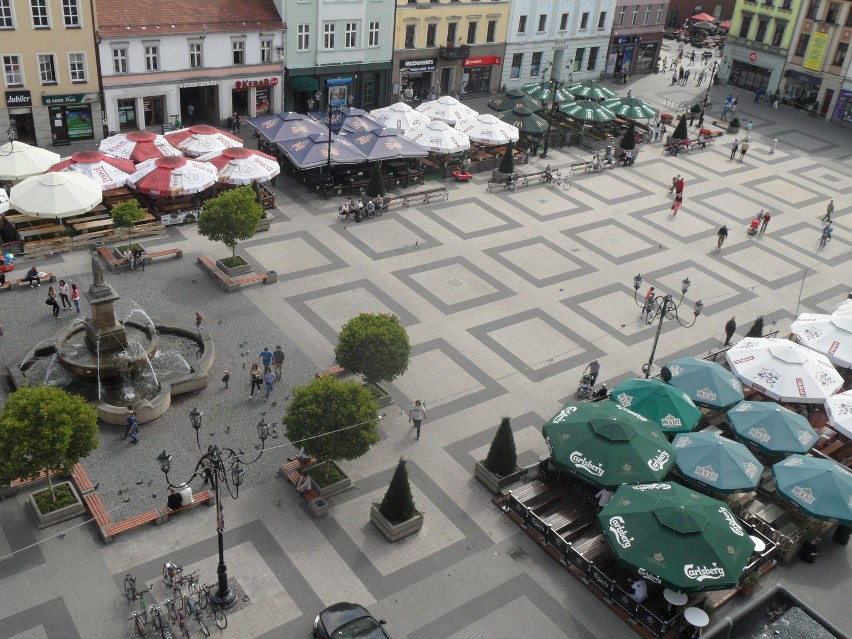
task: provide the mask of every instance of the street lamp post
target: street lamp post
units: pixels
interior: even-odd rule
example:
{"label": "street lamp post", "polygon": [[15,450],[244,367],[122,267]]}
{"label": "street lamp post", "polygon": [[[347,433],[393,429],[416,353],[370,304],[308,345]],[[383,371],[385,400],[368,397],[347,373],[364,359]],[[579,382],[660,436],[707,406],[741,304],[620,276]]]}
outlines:
{"label": "street lamp post", "polygon": [[[556,92],[565,85],[565,81],[551,77],[549,81],[552,100],[552,105],[547,118],[548,125],[546,130],[544,144],[540,157],[545,160],[548,156],[550,134],[551,132],[552,124],[558,105],[556,98]],[[547,70],[543,71],[546,75]]]}
{"label": "street lamp post", "polygon": [[637,298],[638,291],[642,284],[642,276],[640,274],[634,277],[634,300],[638,306],[643,308],[646,325],[651,325],[658,320],[658,324],[649,360],[642,368],[646,379],[650,377],[656,350],[661,332],[664,319],[676,319],[681,326],[689,328],[694,325],[703,308],[703,304],[700,300],[696,302],[693,309],[695,319],[689,324],[683,323],[678,315],[678,311],[691,284],[688,277],[682,280],[682,292],[680,300],[675,302],[673,296],[669,293],[652,297],[646,301],[640,302]]}
{"label": "street lamp post", "polygon": [[702,107],[698,124],[699,129],[703,126],[705,114],[705,108],[708,103],[710,91],[713,84],[714,78],[719,66],[719,61],[714,60],[711,66],[708,82],[707,90],[703,101],[702,102]]}
{"label": "street lamp post", "polygon": [[[206,451],[197,462],[193,473],[183,484],[172,484],[169,478],[172,456],[164,450],[157,458],[170,488],[184,486],[200,475],[204,477],[205,482],[210,481],[214,492],[216,509],[216,524],[219,560],[217,569],[218,585],[216,592],[210,595],[219,607],[225,609],[232,607],[236,600],[236,593],[228,583],[227,569],[224,558],[224,522],[221,490],[223,486],[234,500],[238,497],[240,485],[243,483],[245,472],[243,465],[250,465],[259,460],[265,450],[265,442],[270,432],[270,426],[263,417],[257,425],[258,436],[261,442],[260,451],[254,459],[247,462],[233,449],[216,445],[209,445]],[[195,408],[189,414],[192,427],[196,430],[197,449],[201,450],[199,434],[202,423],[202,412]]]}
{"label": "street lamp post", "polygon": [[[308,99],[308,108],[312,118],[319,121],[324,121],[327,126],[328,136],[327,161],[326,169],[328,186],[331,187],[333,183],[331,172],[331,167],[332,127],[332,123],[340,124],[348,114],[353,98],[352,96],[348,96],[344,105],[336,106],[331,104],[330,98],[325,108],[322,108],[322,92],[316,91],[313,99]],[[318,108],[314,111],[315,104]]]}

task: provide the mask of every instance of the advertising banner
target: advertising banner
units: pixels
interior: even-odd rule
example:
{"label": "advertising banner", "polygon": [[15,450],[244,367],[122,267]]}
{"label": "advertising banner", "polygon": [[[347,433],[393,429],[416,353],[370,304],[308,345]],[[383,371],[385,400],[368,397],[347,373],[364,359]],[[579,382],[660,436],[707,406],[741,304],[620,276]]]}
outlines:
{"label": "advertising banner", "polygon": [[822,33],[818,32],[813,34],[804,59],[803,67],[810,70],[819,71],[826,52],[829,37],[827,33]]}

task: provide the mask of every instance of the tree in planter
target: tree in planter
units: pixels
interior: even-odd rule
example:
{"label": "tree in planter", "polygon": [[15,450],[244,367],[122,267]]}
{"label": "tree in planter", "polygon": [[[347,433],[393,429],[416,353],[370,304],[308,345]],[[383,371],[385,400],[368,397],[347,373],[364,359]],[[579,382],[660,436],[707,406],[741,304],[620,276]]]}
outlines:
{"label": "tree in planter", "polygon": [[499,476],[505,476],[510,474],[516,470],[517,466],[517,456],[515,443],[509,417],[504,415],[492,442],[487,456],[484,462],[486,469],[492,473]]}
{"label": "tree in planter", "polygon": [[128,233],[128,246],[130,245],[131,237],[131,230],[136,223],[145,218],[145,212],[136,199],[126,200],[114,205],[110,213],[115,227],[122,228],[126,228]]}
{"label": "tree in planter", "polygon": [[380,160],[373,163],[371,175],[367,187],[367,195],[372,198],[385,195],[384,185],[381,173]]}
{"label": "tree in planter", "polygon": [[509,175],[514,173],[513,152],[514,145],[510,142],[507,146],[498,168],[499,172],[505,175]]}
{"label": "tree in planter", "polygon": [[[293,397],[281,422],[287,427],[287,437],[293,442],[299,442],[306,453],[326,462],[336,459],[355,459],[365,454],[371,445],[380,439],[376,431],[378,406],[368,389],[353,381],[342,381],[330,376],[313,379],[309,384],[293,389]],[[331,464],[326,463],[324,477],[328,480]]]}
{"label": "tree in planter", "polygon": [[672,138],[676,140],[684,140],[688,138],[688,132],[686,118],[686,114],[682,115],[678,124],[673,134],[672,133]]}
{"label": "tree in planter", "polygon": [[391,381],[407,370],[411,349],[407,332],[394,314],[383,314],[363,313],[349,320],[341,330],[335,352],[337,362],[345,369],[358,374],[362,374],[368,383],[375,384],[385,381]]}
{"label": "tree in planter", "polygon": [[5,485],[17,478],[27,479],[37,477],[42,471],[46,471],[51,497],[56,500],[51,476],[59,472],[68,471],[83,457],[98,447],[97,410],[80,397],[55,387],[45,386],[32,387],[26,386],[9,395],[0,419],[0,485]]}
{"label": "tree in planter", "polygon": [[763,316],[759,316],[754,323],[747,333],[745,337],[762,337],[763,333],[764,325],[764,321]]}
{"label": "tree in planter", "polygon": [[378,508],[382,516],[392,524],[397,525],[411,519],[418,514],[414,503],[404,457],[400,459],[386,493]]}
{"label": "tree in planter", "polygon": [[635,150],[636,145],[635,122],[631,119],[628,124],[627,129],[622,138],[618,146],[625,151]]}
{"label": "tree in planter", "polygon": [[728,123],[728,128],[731,129],[739,129],[741,125],[741,123],[738,117],[733,117]]}
{"label": "tree in planter", "polygon": [[263,216],[263,208],[257,201],[256,195],[250,186],[240,186],[223,192],[222,194],[205,202],[202,213],[198,221],[198,231],[212,241],[220,241],[233,250],[228,266],[236,266],[242,263],[235,255],[235,249],[237,242],[249,239],[255,235],[256,228]]}

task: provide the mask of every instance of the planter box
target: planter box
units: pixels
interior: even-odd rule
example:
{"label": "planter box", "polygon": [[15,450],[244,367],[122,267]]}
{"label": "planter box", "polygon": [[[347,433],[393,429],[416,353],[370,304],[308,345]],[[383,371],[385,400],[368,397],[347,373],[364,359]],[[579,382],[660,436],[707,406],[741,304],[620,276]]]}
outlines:
{"label": "planter box", "polygon": [[28,497],[26,503],[29,510],[38,529],[42,529],[71,520],[85,514],[86,510],[75,487],[69,482],[58,482],[54,487],[58,487],[64,485],[68,486],[76,498],[77,502],[64,507],[47,514],[42,514],[36,504],[32,492]]}
{"label": "planter box", "polygon": [[[310,467],[308,473],[312,475],[312,487],[321,497],[326,498],[349,489],[354,485],[352,481],[333,460],[329,462],[321,462]],[[341,480],[325,486],[320,487],[317,481],[313,479],[314,477],[322,472],[322,468],[330,462],[344,478]]]}
{"label": "planter box", "polygon": [[236,277],[247,274],[252,272],[252,268],[250,264],[246,264],[235,267],[229,267],[224,264],[223,260],[216,260],[216,267],[229,277]]}
{"label": "planter box", "polygon": [[738,134],[740,130],[740,127],[733,127],[729,126],[727,130],[728,133],[733,134]]}
{"label": "planter box", "polygon": [[390,394],[382,387],[377,384],[364,383],[363,386],[369,389],[371,386],[376,388],[379,392],[378,396],[374,398],[379,405],[381,407],[385,407],[393,403],[393,400]]}
{"label": "planter box", "polygon": [[317,518],[321,518],[328,515],[330,507],[328,501],[322,497],[318,497],[308,502],[310,513]]}
{"label": "planter box", "polygon": [[517,482],[527,473],[527,469],[518,468],[512,473],[502,477],[495,474],[488,470],[482,462],[476,462],[474,476],[490,490],[493,494],[499,494],[503,488]]}
{"label": "planter box", "polygon": [[382,515],[377,506],[371,505],[370,521],[375,525],[388,541],[394,542],[417,532],[422,528],[424,516],[420,513],[410,520],[395,525],[390,522]]}
{"label": "planter box", "polygon": [[263,217],[256,227],[256,232],[267,231],[270,229],[272,217],[265,213]]}

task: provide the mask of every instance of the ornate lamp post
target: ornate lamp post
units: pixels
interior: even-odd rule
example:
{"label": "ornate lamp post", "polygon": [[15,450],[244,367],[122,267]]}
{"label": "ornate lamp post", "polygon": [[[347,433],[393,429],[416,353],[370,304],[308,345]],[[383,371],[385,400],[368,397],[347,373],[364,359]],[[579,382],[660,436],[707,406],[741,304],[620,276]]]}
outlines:
{"label": "ornate lamp post", "polygon": [[682,280],[682,292],[680,300],[675,302],[671,294],[659,295],[649,298],[647,302],[640,302],[637,298],[638,291],[642,284],[642,276],[640,274],[634,277],[634,300],[637,305],[646,310],[644,315],[646,324],[651,325],[658,320],[658,325],[649,359],[647,363],[643,365],[642,369],[645,374],[645,379],[649,378],[663,324],[663,319],[676,319],[681,326],[689,328],[694,325],[703,308],[703,304],[700,299],[693,307],[694,317],[692,323],[686,324],[679,318],[678,311],[691,284],[688,277]]}
{"label": "ornate lamp post", "polygon": [[[221,488],[224,487],[234,500],[238,497],[240,485],[243,483],[245,472],[243,465],[250,465],[259,460],[265,450],[265,442],[270,432],[270,425],[263,418],[256,426],[261,445],[259,454],[252,461],[246,461],[233,449],[216,445],[209,445],[206,451],[197,462],[193,474],[181,484],[173,484],[169,479],[172,456],[164,450],[157,458],[159,464],[166,477],[169,487],[184,486],[200,475],[211,483],[215,494],[216,520],[219,560],[217,569],[218,585],[216,592],[210,595],[222,609],[226,609],[235,605],[236,593],[228,584],[227,568],[224,559],[224,546],[223,539],[224,525],[223,510],[221,500]],[[201,450],[199,435],[203,413],[194,407],[189,415],[192,427],[196,430],[197,449]]]}
{"label": "ornate lamp post", "polygon": [[[326,170],[327,174],[328,185],[332,186],[331,165],[332,125],[333,124],[339,127],[348,114],[353,100],[353,96],[348,96],[344,105],[335,106],[329,101],[325,108],[321,107],[322,94],[320,91],[316,91],[313,99],[308,99],[308,107],[311,117],[316,120],[323,122],[327,125],[328,135],[327,164]],[[314,106],[318,107],[314,112]]]}
{"label": "ornate lamp post", "polygon": [[[545,135],[544,145],[540,157],[545,160],[548,156],[549,142],[552,124],[557,108],[558,104],[556,100],[556,92],[561,88],[565,86],[566,81],[551,77],[549,82],[552,99],[551,108],[548,113],[547,119],[548,125]],[[572,82],[573,72],[569,76],[568,85]],[[545,69],[543,75],[547,74],[549,70]]]}
{"label": "ornate lamp post", "polygon": [[707,90],[704,98],[698,124],[699,129],[703,126],[706,106],[708,104],[710,91],[714,80],[715,75],[720,65],[718,61],[714,60],[710,68]]}

